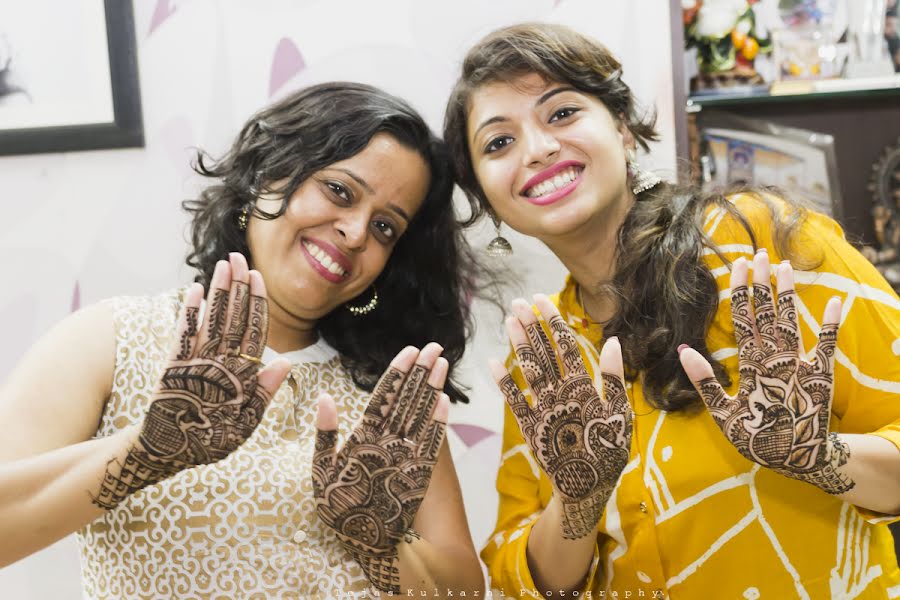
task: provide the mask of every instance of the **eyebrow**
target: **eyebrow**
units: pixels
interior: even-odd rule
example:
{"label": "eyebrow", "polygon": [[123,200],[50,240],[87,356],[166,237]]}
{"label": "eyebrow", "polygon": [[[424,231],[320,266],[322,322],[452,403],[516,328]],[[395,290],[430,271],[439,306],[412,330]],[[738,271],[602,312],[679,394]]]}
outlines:
{"label": "eyebrow", "polygon": [[[342,167],[332,167],[333,169],[344,173],[350,177],[355,181],[369,193],[374,195],[375,193],[374,189],[362,178],[350,170]],[[388,207],[408,222],[411,222],[411,217],[400,207],[392,203],[388,203]]]}
{"label": "eyebrow", "polygon": [[[549,91],[542,95],[535,103],[536,108],[557,94],[569,91],[578,91],[577,89],[571,86],[560,86]],[[508,117],[498,116],[494,116],[482,122],[475,131],[472,137],[473,141],[477,136],[479,131],[485,127],[494,123],[508,121]]]}
{"label": "eyebrow", "polygon": [[373,188],[362,178],[353,172],[348,169],[343,168],[339,167],[332,167],[333,169],[344,173],[350,177],[355,181],[362,187],[370,194],[375,194]]}
{"label": "eyebrow", "polygon": [[407,221],[407,224],[411,220],[410,216],[400,207],[390,202],[387,206]]}

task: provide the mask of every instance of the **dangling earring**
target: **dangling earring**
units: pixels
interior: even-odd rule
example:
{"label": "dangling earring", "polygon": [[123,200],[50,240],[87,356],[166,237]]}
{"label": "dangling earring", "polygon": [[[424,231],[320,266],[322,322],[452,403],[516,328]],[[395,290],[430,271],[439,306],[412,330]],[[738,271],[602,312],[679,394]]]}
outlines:
{"label": "dangling earring", "polygon": [[241,210],[241,211],[237,218],[237,226],[240,231],[246,231],[248,226],[250,209],[250,205],[245,205]]}
{"label": "dangling earring", "polygon": [[508,240],[500,234],[500,228],[501,222],[498,216],[492,212],[488,213],[495,227],[496,235],[488,244],[486,248],[486,252],[489,256],[496,257],[503,257],[513,255],[513,250]]}
{"label": "dangling earring", "polygon": [[345,308],[354,316],[361,316],[370,313],[376,308],[378,301],[378,296],[377,289],[373,286],[372,288],[373,292],[373,296],[367,304],[360,306],[352,306],[349,304],[345,304]]}
{"label": "dangling earring", "polygon": [[632,191],[635,196],[655,186],[661,182],[661,178],[649,171],[645,171],[641,169],[636,159],[635,150],[629,149],[626,151],[627,163],[627,173],[632,183]]}

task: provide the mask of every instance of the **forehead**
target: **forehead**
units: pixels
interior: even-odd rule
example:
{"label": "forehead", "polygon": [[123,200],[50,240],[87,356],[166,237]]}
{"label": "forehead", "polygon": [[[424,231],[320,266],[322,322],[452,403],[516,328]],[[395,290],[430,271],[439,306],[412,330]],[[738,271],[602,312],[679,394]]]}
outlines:
{"label": "forehead", "polygon": [[486,113],[499,108],[504,104],[513,103],[538,97],[551,88],[561,84],[558,82],[549,80],[536,73],[529,73],[507,81],[496,81],[485,84],[477,88],[470,97],[468,118],[470,125],[480,117],[490,117]]}
{"label": "forehead", "polygon": [[334,163],[327,168],[342,168],[350,170],[363,179],[374,192],[374,196],[415,211],[427,193],[430,180],[430,169],[424,157],[417,151],[403,144],[391,135],[383,132],[374,135],[365,148],[355,155]]}

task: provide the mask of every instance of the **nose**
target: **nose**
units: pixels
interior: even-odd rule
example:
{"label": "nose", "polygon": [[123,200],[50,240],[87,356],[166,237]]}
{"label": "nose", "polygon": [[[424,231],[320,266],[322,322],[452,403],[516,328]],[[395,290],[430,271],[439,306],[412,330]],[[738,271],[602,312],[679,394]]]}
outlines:
{"label": "nose", "polygon": [[335,223],[335,228],[348,251],[361,251],[365,249],[368,233],[369,214],[362,210],[351,210],[345,212]]}
{"label": "nose", "polygon": [[552,132],[540,127],[532,127],[520,134],[520,140],[522,136],[524,140],[525,151],[523,157],[524,166],[532,166],[544,164],[553,161],[560,151],[560,143]]}

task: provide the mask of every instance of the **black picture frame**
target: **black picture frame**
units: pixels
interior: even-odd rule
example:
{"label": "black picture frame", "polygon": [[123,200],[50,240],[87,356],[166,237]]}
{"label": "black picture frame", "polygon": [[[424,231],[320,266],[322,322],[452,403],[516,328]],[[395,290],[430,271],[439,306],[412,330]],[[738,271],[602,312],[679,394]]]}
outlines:
{"label": "black picture frame", "polygon": [[15,155],[135,147],[144,147],[144,141],[133,7],[130,0],[104,0],[104,8],[114,121],[109,122],[14,129],[0,129],[0,155]]}

